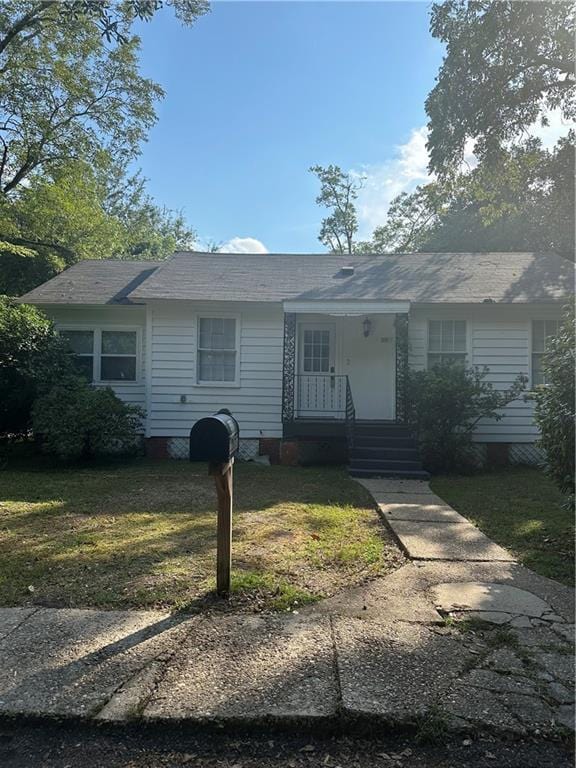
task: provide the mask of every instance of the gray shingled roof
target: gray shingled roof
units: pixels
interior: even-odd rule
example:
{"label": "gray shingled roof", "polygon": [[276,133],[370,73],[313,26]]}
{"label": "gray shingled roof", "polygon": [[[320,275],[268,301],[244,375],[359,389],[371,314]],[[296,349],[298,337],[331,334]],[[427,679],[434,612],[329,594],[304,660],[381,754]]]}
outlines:
{"label": "gray shingled roof", "polygon": [[[39,304],[116,304],[140,302],[154,299],[280,302],[287,299],[310,300],[402,300],[418,303],[474,303],[490,299],[499,302],[546,302],[563,300],[574,291],[574,264],[554,254],[508,253],[473,254],[411,254],[366,256],[267,254],[257,255],[180,252],[164,262],[102,261],[82,261],[22,297],[23,301]],[[343,274],[342,266],[354,265],[353,275]]]}
{"label": "gray shingled roof", "polygon": [[[572,292],[574,281],[573,264],[554,254],[508,253],[472,254],[411,254],[366,256],[265,254],[261,255],[215,254],[179,252],[166,262],[147,280],[131,293],[132,300],[166,299],[255,301],[278,302],[286,299],[313,300],[405,300],[422,303],[446,302],[450,303],[477,302],[489,299],[500,302],[544,302],[564,299]],[[354,274],[349,276],[342,273],[342,266],[354,265]]]}
{"label": "gray shingled roof", "polygon": [[110,260],[83,260],[19,298],[21,301],[34,304],[71,304],[78,305],[131,304],[128,294],[136,288],[160,266],[161,262]]}

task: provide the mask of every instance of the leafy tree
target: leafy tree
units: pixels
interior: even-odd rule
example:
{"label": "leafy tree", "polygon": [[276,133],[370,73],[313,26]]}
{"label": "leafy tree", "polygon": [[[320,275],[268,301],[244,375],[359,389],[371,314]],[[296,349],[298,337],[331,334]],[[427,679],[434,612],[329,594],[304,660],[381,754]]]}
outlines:
{"label": "leafy tree", "polygon": [[452,361],[436,364],[431,369],[409,372],[408,387],[409,420],[416,432],[421,450],[424,464],[430,472],[452,472],[470,469],[475,463],[472,451],[472,434],[478,422],[483,418],[491,418],[498,421],[505,417],[500,410],[518,397],[526,386],[526,377],[519,376],[507,392],[494,389],[491,383],[484,381],[489,369],[476,367],[467,369]]}
{"label": "leafy tree", "polygon": [[535,417],[541,432],[541,443],[546,455],[546,470],[562,492],[574,496],[575,490],[575,425],[576,421],[575,400],[575,351],[574,306],[566,307],[564,319],[557,335],[549,341],[549,348],[543,359],[543,368],[546,384],[535,395],[536,404]]}
{"label": "leafy tree", "polygon": [[184,24],[191,24],[209,9],[208,3],[203,0],[169,0],[165,3],[161,0],[97,0],[44,0],[40,2],[26,4],[21,2],[17,4],[19,13],[13,16],[10,23],[3,27],[0,39],[0,56],[6,51],[21,44],[31,37],[37,37],[47,27],[76,20],[82,17],[91,18],[107,41],[122,44],[127,41],[125,31],[126,25],[137,19],[148,22],[157,11],[165,5],[173,7],[176,15]]}
{"label": "leafy tree", "polygon": [[[102,0],[68,0],[58,2],[8,0],[0,6],[0,236],[0,292],[20,294],[52,276],[62,268],[82,258],[163,258],[176,247],[189,246],[195,236],[180,215],[158,206],[144,193],[142,179],[125,174],[155,118],[154,101],[163,95],[161,88],[138,73],[139,40],[130,33],[130,24],[137,18],[147,20],[163,5],[159,0],[128,0],[121,2]],[[208,8],[204,0],[173,0],[168,3],[184,23],[191,23]]]}
{"label": "leafy tree", "polygon": [[123,230],[123,242],[116,255],[120,258],[153,259],[162,259],[176,250],[185,250],[194,248],[197,237],[196,232],[189,226],[181,213],[156,205],[146,192],[144,181],[138,173],[135,177],[124,178],[120,175],[109,189],[103,204],[108,214],[119,221]]}
{"label": "leafy tree", "polygon": [[177,248],[188,248],[194,243],[195,235],[180,215],[159,207],[146,195],[141,184],[128,185],[132,193],[110,201],[107,185],[100,174],[96,174],[89,165],[79,162],[70,162],[56,168],[51,176],[36,176],[15,197],[0,197],[0,294],[20,295],[55,275],[64,268],[83,258],[163,259]]}
{"label": "leafy tree", "polygon": [[104,207],[105,189],[90,166],[82,162],[68,162],[57,167],[50,176],[34,176],[28,185],[9,204],[9,213],[21,239],[28,237],[27,247],[38,243],[48,243],[54,248],[60,248],[60,255],[68,265],[82,258],[109,258],[115,256],[123,247],[125,236],[122,223],[115,217],[108,214]]}
{"label": "leafy tree", "polygon": [[63,376],[71,374],[72,369],[68,352],[54,330],[52,323],[38,310],[31,306],[14,304],[6,297],[0,297],[0,435],[25,432],[30,428],[32,403],[37,396],[44,392]]}
{"label": "leafy tree", "polygon": [[545,151],[534,138],[502,154],[496,167],[485,161],[470,172],[439,180],[417,188],[413,194],[404,193],[392,202],[386,223],[374,231],[373,238],[364,250],[379,252],[434,251],[552,251],[574,259],[574,138],[572,134],[561,141],[552,152]]}
{"label": "leafy tree", "polygon": [[354,249],[354,237],[358,228],[356,209],[354,203],[357,198],[358,192],[362,185],[362,179],[357,180],[342,171],[340,167],[333,165],[324,167],[318,165],[310,167],[310,171],[315,174],[320,182],[321,188],[320,193],[316,199],[316,203],[333,211],[322,222],[319,238],[320,242],[335,253],[352,253]]}
{"label": "leafy tree", "polygon": [[440,224],[441,215],[446,206],[448,194],[439,183],[431,183],[419,187],[412,193],[403,192],[393,200],[388,211],[386,223],[375,229],[370,243],[366,245],[366,250],[372,252],[393,252],[398,253],[419,251],[424,249],[431,235]]}
{"label": "leafy tree", "polygon": [[[59,3],[49,3],[44,13],[54,22],[41,24],[36,32],[21,37],[18,45],[11,45],[2,68],[0,91],[0,190],[4,195],[13,192],[34,175],[47,172],[63,163],[78,159],[97,167],[110,157],[123,164],[136,156],[141,142],[155,121],[154,101],[163,95],[161,88],[138,73],[138,38],[128,37],[123,45],[107,46],[93,20],[83,14],[74,20],[56,23],[60,16]],[[4,4],[0,10],[0,37],[12,25],[22,6],[20,2]],[[129,28],[126,23],[122,28],[128,36]]]}
{"label": "leafy tree", "polygon": [[0,295],[19,296],[48,280],[65,268],[66,264],[65,260],[57,255],[51,247],[47,248],[37,245],[32,249],[6,242],[0,240]]}
{"label": "leafy tree", "polygon": [[571,2],[530,2],[515,0],[447,0],[433,5],[430,26],[432,35],[446,45],[446,52],[437,81],[426,102],[429,131],[430,170],[443,175],[460,167],[467,138],[475,141],[475,153],[479,158],[496,157],[506,144],[520,136],[539,119],[545,122],[548,111],[559,107],[567,121],[576,118],[576,103],[574,95],[574,35],[575,5]]}

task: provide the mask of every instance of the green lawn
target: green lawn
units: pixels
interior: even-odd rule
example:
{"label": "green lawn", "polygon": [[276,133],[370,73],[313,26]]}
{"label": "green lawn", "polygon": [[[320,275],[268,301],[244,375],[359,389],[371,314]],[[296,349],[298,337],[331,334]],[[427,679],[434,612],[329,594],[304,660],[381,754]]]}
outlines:
{"label": "green lawn", "polygon": [[[202,465],[191,465],[187,462],[142,462],[127,465],[74,469],[0,470],[0,605],[38,605],[57,606],[206,608],[216,604],[211,593],[214,587],[216,514],[213,482]],[[397,568],[404,559],[380,521],[367,492],[338,468],[306,469],[240,464],[236,465],[233,547],[233,608],[250,610],[291,609]]]}
{"label": "green lawn", "polygon": [[507,548],[526,566],[543,575],[569,585],[574,585],[574,518],[572,510],[564,507],[566,500],[547,477],[539,470],[528,468],[509,468],[502,470],[465,477],[444,476],[433,479],[431,486],[436,493],[469,519],[494,540]]}

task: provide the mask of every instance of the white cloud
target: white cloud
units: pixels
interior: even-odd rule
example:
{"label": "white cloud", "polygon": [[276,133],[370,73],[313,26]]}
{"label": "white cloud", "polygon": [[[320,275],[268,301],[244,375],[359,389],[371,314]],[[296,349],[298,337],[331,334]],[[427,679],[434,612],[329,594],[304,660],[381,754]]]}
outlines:
{"label": "white cloud", "polygon": [[223,253],[256,254],[265,254],[269,252],[266,246],[259,240],[251,237],[235,237],[219,247],[218,252]]}
{"label": "white cloud", "polygon": [[357,205],[360,233],[361,238],[369,237],[375,227],[383,224],[391,201],[402,192],[412,192],[418,185],[427,183],[432,178],[428,172],[428,154],[426,148],[427,130],[424,126],[413,130],[407,142],[397,146],[394,158],[381,164],[366,166],[352,172],[355,175],[365,177],[363,186],[359,193]]}
{"label": "white cloud", "polygon": [[[359,169],[355,169],[351,173],[359,178],[364,176],[364,184],[358,195],[357,207],[360,239],[369,238],[375,228],[385,222],[388,209],[393,199],[403,192],[412,192],[418,185],[425,184],[433,180],[434,176],[429,173],[427,168],[429,159],[426,144],[428,132],[425,125],[412,131],[406,143],[395,146],[395,157],[380,164],[365,166]],[[533,124],[526,133],[541,139],[544,149],[551,149],[557,142],[559,138],[566,135],[573,124],[563,120],[561,112],[558,108],[548,113],[548,125]],[[465,143],[463,170],[472,170],[477,164],[477,160],[473,152],[474,140],[469,138]]]}
{"label": "white cloud", "polygon": [[564,120],[560,109],[556,109],[549,112],[547,116],[548,124],[543,126],[539,123],[535,123],[528,131],[529,135],[539,138],[542,142],[543,148],[548,150],[552,149],[560,138],[567,135],[569,130],[574,127],[574,123]]}

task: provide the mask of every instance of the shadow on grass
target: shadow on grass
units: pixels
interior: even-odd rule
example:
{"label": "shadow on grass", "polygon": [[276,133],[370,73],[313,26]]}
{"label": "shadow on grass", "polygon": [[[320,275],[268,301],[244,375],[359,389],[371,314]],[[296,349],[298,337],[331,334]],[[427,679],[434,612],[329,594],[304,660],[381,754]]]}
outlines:
{"label": "shadow on grass", "polygon": [[[202,606],[211,603],[216,552],[216,501],[213,483],[204,466],[186,463],[141,461],[121,466],[115,464],[86,468],[60,468],[47,471],[6,470],[0,473],[0,603],[53,606],[144,607],[192,608],[198,600]],[[349,480],[343,469],[305,469],[238,464],[235,470],[234,557],[238,598],[241,602],[247,592],[254,598],[255,608],[274,607],[284,610],[292,603],[319,597],[307,583],[324,570],[325,563],[311,558],[308,545],[318,535],[340,547],[346,544],[350,524],[360,525],[363,536],[372,537],[371,502],[364,489]]]}

